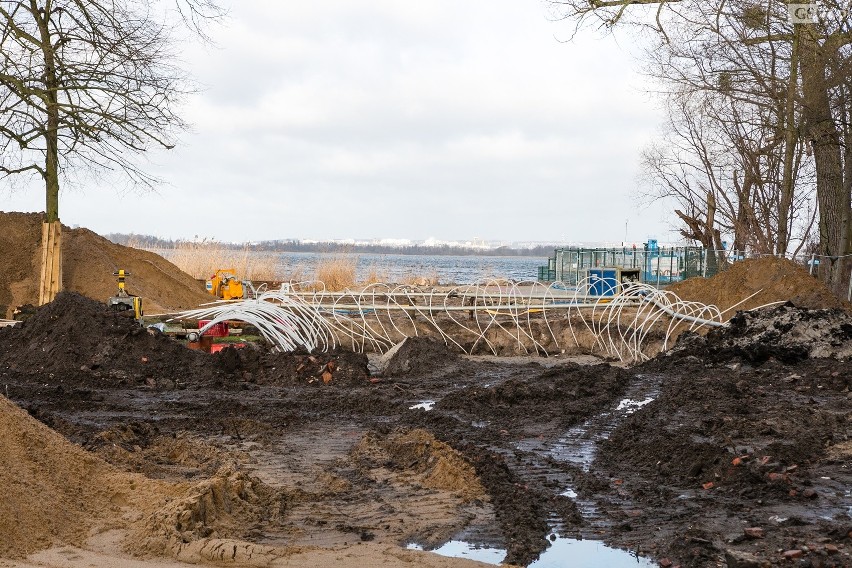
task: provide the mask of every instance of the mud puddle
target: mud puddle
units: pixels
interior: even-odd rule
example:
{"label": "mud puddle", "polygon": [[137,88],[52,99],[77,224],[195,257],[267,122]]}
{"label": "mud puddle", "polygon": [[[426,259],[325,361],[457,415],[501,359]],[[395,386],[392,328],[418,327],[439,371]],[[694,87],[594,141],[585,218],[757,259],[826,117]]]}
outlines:
{"label": "mud puddle", "polygon": [[[552,545],[526,568],[651,568],[656,564],[648,559],[639,557],[629,552],[607,546],[600,541],[565,538],[552,534],[549,539]],[[475,545],[469,542],[453,540],[432,551],[433,553],[450,557],[464,558],[497,565],[505,559],[507,550]],[[424,550],[419,545],[408,545],[409,549]]]}

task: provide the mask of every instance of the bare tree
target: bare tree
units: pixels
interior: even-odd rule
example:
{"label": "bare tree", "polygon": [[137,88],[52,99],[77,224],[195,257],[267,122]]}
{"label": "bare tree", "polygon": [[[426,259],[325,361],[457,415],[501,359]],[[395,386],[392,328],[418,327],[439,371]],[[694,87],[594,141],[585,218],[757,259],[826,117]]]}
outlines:
{"label": "bare tree", "polygon": [[[54,226],[58,243],[60,179],[79,167],[95,172],[113,170],[125,173],[128,182],[150,187],[157,180],[138,166],[137,155],[153,148],[172,148],[178,132],[186,126],[176,110],[190,88],[185,73],[177,66],[173,40],[176,27],[185,23],[197,31],[205,20],[222,14],[214,0],[175,0],[179,3],[166,5],[156,0],[0,0],[0,175],[33,174],[44,180],[46,197],[45,222]],[[61,287],[61,271],[51,277]],[[176,6],[178,15],[169,16]]]}
{"label": "bare tree", "polygon": [[693,228],[697,218],[713,219],[716,228],[736,250],[776,255],[799,250],[808,238],[814,211],[812,178],[808,177],[809,164],[803,162],[804,143],[795,134],[801,116],[789,110],[797,85],[790,64],[790,46],[784,42],[749,44],[752,30],[771,25],[764,10],[747,10],[734,0],[723,11],[708,5],[693,14],[690,21],[669,22],[665,47],[657,46],[647,54],[647,72],[659,81],[669,118],[662,142],[645,154],[645,168],[652,198],[673,198],[681,208],[675,211],[686,227],[682,234],[718,250],[719,242],[709,242],[709,228],[699,236]]}
{"label": "bare tree", "polygon": [[[772,0],[761,2],[745,0],[565,0],[555,2],[564,18],[573,20],[577,25],[634,26],[653,32],[658,53],[674,56],[693,45],[709,51],[700,54],[693,51],[690,64],[671,67],[686,71],[674,79],[680,90],[691,82],[696,90],[706,89],[717,79],[716,91],[727,82],[731,87],[730,98],[740,104],[752,104],[775,113],[780,134],[779,147],[767,147],[772,155],[781,157],[780,192],[777,202],[777,252],[786,252],[793,224],[792,209],[797,201],[796,181],[805,179],[794,171],[795,166],[813,169],[818,207],[820,252],[829,260],[832,268],[825,275],[836,291],[845,291],[844,279],[848,273],[837,260],[852,253],[850,213],[850,187],[847,144],[849,107],[848,86],[852,64],[850,22],[843,9],[848,7],[844,0],[821,0],[816,4],[819,9],[813,19],[791,20],[787,2]],[[746,170],[741,170],[740,189],[746,188]],[[740,66],[750,61],[764,64]],[[724,66],[729,67],[724,75],[718,73]],[[766,168],[762,167],[758,179],[762,179]]]}

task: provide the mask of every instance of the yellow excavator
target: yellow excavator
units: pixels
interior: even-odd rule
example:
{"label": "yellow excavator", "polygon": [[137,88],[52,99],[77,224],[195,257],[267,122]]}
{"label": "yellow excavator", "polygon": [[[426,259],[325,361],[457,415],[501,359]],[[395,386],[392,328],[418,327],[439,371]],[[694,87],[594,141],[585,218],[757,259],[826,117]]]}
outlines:
{"label": "yellow excavator", "polygon": [[233,269],[218,269],[215,273],[206,283],[206,288],[208,292],[217,298],[224,300],[242,299],[245,298],[245,290],[244,283],[236,277],[236,271]]}
{"label": "yellow excavator", "polygon": [[125,283],[126,277],[132,275],[121,268],[112,274],[118,277],[118,294],[109,298],[108,302],[111,308],[117,311],[127,311],[132,310],[134,318],[138,320],[143,316],[142,298],[140,297],[128,294],[125,288]]}

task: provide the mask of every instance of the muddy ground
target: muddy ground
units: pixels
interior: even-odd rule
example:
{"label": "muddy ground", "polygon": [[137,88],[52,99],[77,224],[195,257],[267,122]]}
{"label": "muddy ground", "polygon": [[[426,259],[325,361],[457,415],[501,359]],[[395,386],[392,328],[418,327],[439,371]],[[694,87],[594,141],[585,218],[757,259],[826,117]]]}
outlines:
{"label": "muddy ground", "polygon": [[415,543],[430,549],[454,537],[507,550],[506,562],[527,565],[549,546],[548,534],[599,539],[658,561],[663,566],[851,566],[852,554],[852,364],[845,360],[852,343],[852,322],[844,312],[783,306],[737,317],[729,329],[683,338],[671,353],[636,367],[525,362],[520,364],[463,358],[430,339],[408,341],[396,354],[387,376],[371,376],[365,356],[344,351],[327,354],[274,354],[261,349],[227,349],[213,356],[194,351],[152,330],[146,330],[79,295],[66,293],[19,326],[0,330],[0,384],[8,398],[71,440],[120,467],[155,479],[201,481],[227,468],[256,480],[242,522],[207,526],[202,516],[179,527],[183,543],[212,536],[245,539],[261,544],[336,546],[358,542]]}

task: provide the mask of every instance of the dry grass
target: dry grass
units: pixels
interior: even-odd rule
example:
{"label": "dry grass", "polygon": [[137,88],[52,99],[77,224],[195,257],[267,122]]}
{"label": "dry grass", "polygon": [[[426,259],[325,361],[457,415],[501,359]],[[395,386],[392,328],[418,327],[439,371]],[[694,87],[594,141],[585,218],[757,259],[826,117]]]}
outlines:
{"label": "dry grass", "polygon": [[386,270],[383,270],[373,264],[369,269],[365,278],[363,284],[368,284],[387,283],[389,280],[389,276]]}
{"label": "dry grass", "polygon": [[266,281],[274,281],[281,280],[281,273],[278,263],[278,255],[273,253],[267,254],[252,253],[247,245],[240,249],[230,249],[217,242],[204,239],[200,241],[180,242],[172,249],[151,251],[159,253],[183,271],[197,279],[208,279],[219,269],[234,269],[239,279]]}
{"label": "dry grass", "polygon": [[438,286],[440,283],[437,272],[427,276],[409,275],[405,277],[401,283],[406,285],[423,287],[432,286]]}
{"label": "dry grass", "polygon": [[336,255],[332,256],[323,256],[319,261],[316,268],[315,280],[324,283],[326,290],[333,291],[342,291],[356,284],[356,273],[358,258],[354,256],[342,255]]}
{"label": "dry grass", "polygon": [[[197,279],[206,280],[219,269],[234,269],[238,278],[247,280],[297,283],[309,281],[322,282],[327,291],[342,291],[353,286],[389,282],[389,276],[386,269],[376,265],[369,267],[362,283],[357,280],[358,255],[349,254],[322,254],[313,272],[302,263],[285,268],[280,264],[280,255],[276,253],[265,254],[251,251],[247,245],[239,249],[229,248],[214,240],[200,240],[179,242],[172,249],[147,249],[139,243],[129,242],[128,247],[150,250],[165,257],[183,271]],[[417,286],[439,286],[439,279],[436,272],[430,275],[409,275],[399,283]],[[312,288],[323,287],[315,284]]]}

